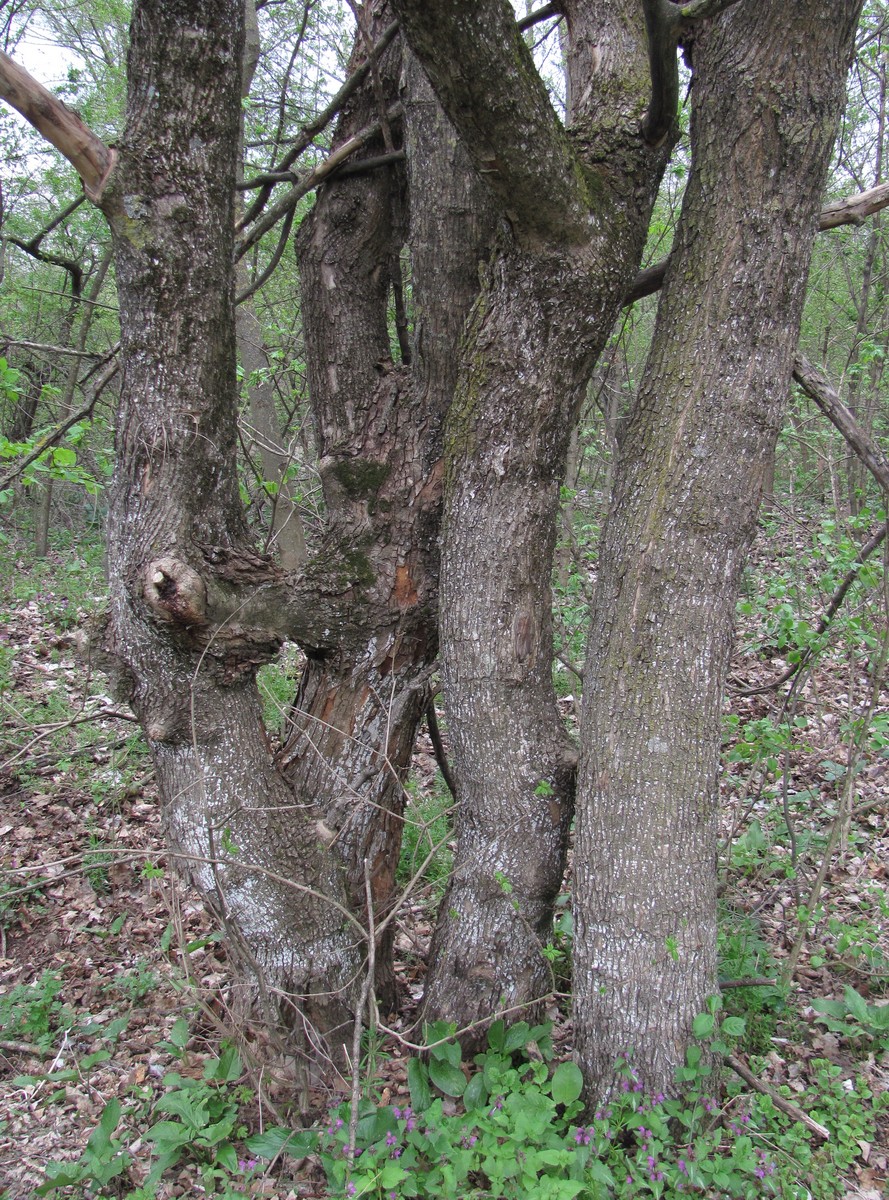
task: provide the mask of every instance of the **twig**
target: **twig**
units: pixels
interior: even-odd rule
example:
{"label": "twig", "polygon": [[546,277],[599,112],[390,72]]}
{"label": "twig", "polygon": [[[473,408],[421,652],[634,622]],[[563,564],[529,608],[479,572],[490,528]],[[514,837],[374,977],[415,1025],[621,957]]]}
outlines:
{"label": "twig", "polygon": [[373,902],[370,878],[369,860],[364,858],[365,889],[368,918],[368,947],[367,968],[355,1015],[352,1043],[352,1082],[348,1148],[350,1164],[354,1163],[361,1088],[360,1065],[360,1050],[364,1010],[366,1005],[372,1004],[371,995],[375,977],[375,936],[373,914]]}
{"label": "twig", "polygon": [[751,1072],[749,1068],[735,1055],[728,1055],[725,1060],[730,1067],[751,1087],[756,1091],[769,1097],[776,1107],[826,1141],[830,1140],[829,1130],[819,1123],[815,1121],[798,1107],[787,1100]]}
{"label": "twig", "polygon": [[750,977],[741,979],[720,981],[719,986],[722,991],[735,988],[762,987],[780,987],[780,981],[771,979],[766,977]]}

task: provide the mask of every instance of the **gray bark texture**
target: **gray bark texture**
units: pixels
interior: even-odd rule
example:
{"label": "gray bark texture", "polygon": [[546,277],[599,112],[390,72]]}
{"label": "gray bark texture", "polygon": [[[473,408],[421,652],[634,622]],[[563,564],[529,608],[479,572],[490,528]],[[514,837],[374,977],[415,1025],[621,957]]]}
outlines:
{"label": "gray bark texture", "polygon": [[272,564],[251,552],[237,493],[235,463],[237,399],[233,289],[234,190],[238,139],[243,9],[241,0],[142,0],[133,11],[127,125],[117,170],[102,202],[114,239],[121,319],[123,372],[108,537],[111,617],[107,648],[120,664],[126,690],[145,729],[160,784],[173,862],[185,867],[226,926],[231,947],[273,1023],[282,1026],[295,1047],[335,1050],[348,1034],[355,981],[364,951],[362,930],[345,909],[347,894],[338,865],[325,850],[313,810],[297,805],[265,738],[254,677],[257,665],[275,656],[281,639],[274,630],[251,624],[249,602],[280,580]]}
{"label": "gray bark texture", "polygon": [[[404,66],[404,118],[390,127],[390,138],[407,141],[409,167],[392,166],[326,183],[298,236],[309,381],[328,520],[324,546],[310,567],[324,586],[337,587],[336,573],[351,575],[355,601],[330,645],[300,639],[308,655],[282,764],[294,793],[311,797],[321,810],[348,879],[352,904],[367,925],[379,926],[392,909],[404,816],[404,785],[419,724],[428,703],[437,651],[438,536],[441,502],[441,425],[452,396],[457,367],[454,347],[477,289],[479,263],[492,236],[484,192],[416,63]],[[394,361],[387,318],[390,298],[400,285],[400,253],[407,236],[408,196],[412,252],[413,343],[403,361]],[[333,150],[379,116],[378,98],[370,85],[359,88],[340,117]],[[376,950],[377,996],[387,1009],[396,1003],[391,953],[394,924],[390,923]],[[402,71],[402,45],[397,41],[380,62],[379,77],[387,110],[397,98]],[[371,32],[376,37],[392,18],[386,4],[375,5]],[[363,151],[372,158],[387,148],[383,134]],[[373,911],[368,913],[365,875],[369,882]]]}
{"label": "gray bark texture", "polygon": [[692,169],[645,373],[620,451],[610,511],[600,554],[599,581],[587,660],[574,863],[574,1016],[577,1054],[593,1100],[608,1091],[617,1056],[632,1052],[645,1085],[652,1092],[669,1090],[698,1012],[716,987],[715,835],[721,708],[740,573],[755,527],[761,491],[785,410],[819,200],[843,98],[843,89],[859,2],[746,0],[700,26],[685,48],[693,63]]}
{"label": "gray bark texture", "polygon": [[442,682],[458,792],[458,853],[434,937],[425,1001],[426,1016],[456,1021],[468,1045],[483,1039],[483,1023],[501,1011],[532,1005],[551,990],[551,975],[541,949],[550,934],[553,902],[561,885],[572,809],[576,754],[557,711],[551,678],[552,636],[550,573],[555,543],[559,496],[570,438],[589,376],[637,268],[667,147],[650,148],[641,131],[651,92],[644,20],[636,3],[565,3],[574,123],[565,131],[550,104],[508,3],[495,0],[473,5],[396,0],[405,33],[492,195],[502,220],[463,339],[455,394],[446,425],[441,591]]}

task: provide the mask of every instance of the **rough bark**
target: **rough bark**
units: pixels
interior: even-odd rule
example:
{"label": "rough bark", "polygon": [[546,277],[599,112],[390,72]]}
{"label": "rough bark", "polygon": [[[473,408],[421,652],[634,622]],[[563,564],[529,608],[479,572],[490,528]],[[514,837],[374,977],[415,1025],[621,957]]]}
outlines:
{"label": "rough bark", "polygon": [[[134,11],[131,34],[127,123],[117,171],[102,203],[114,236],[121,320],[123,373],[108,534],[111,617],[108,648],[121,664],[129,697],[145,729],[164,801],[165,820],[174,859],[186,867],[231,934],[231,947],[266,1004],[267,1013],[295,1035],[291,1043],[316,1046],[326,1038],[333,1052],[348,1032],[353,984],[363,955],[362,934],[345,910],[346,892],[338,868],[327,852],[311,811],[296,805],[265,738],[254,679],[256,665],[276,654],[277,635],[236,617],[242,600],[277,578],[268,563],[251,553],[235,484],[236,414],[233,240],[243,12],[241,0],[142,0]],[[213,620],[212,596],[227,596],[234,616]]]}
{"label": "rough bark", "polygon": [[431,951],[424,1012],[476,1028],[463,1039],[470,1043],[483,1037],[479,1024],[502,1009],[533,1003],[550,990],[550,974],[541,950],[551,928],[552,904],[561,884],[570,821],[576,754],[557,711],[551,678],[552,636],[550,581],[559,498],[569,441],[589,375],[636,270],[665,153],[648,147],[640,131],[651,93],[644,21],[636,4],[566,4],[574,123],[566,133],[553,113],[508,4],[495,0],[473,6],[471,21],[461,5],[398,1],[406,35],[499,205],[504,221],[463,339],[458,382],[446,429],[441,600],[442,679],[458,792],[458,852]]}
{"label": "rough bark", "polygon": [[[478,260],[490,235],[483,217],[482,192],[420,71],[409,63],[404,99],[409,179],[397,165],[325,184],[298,237],[310,389],[327,514],[326,542],[315,563],[323,573],[325,560],[350,563],[357,582],[359,616],[340,628],[334,646],[301,639],[308,658],[294,711],[293,731],[281,758],[294,793],[315,798],[346,870],[353,904],[364,920],[378,926],[392,908],[403,821],[404,785],[418,726],[429,700],[431,671],[437,655],[438,530],[441,496],[441,421],[452,395],[456,370],[454,346],[477,286]],[[407,232],[402,218],[410,189],[415,329],[410,365],[393,362],[387,309]],[[343,113],[334,140],[334,151],[375,118],[379,101],[370,82],[356,91]],[[382,1004],[392,1006],[395,998],[391,953],[393,924],[377,947],[377,991]],[[396,98],[402,51],[398,43],[379,63],[387,109]],[[382,3],[374,8],[372,34],[385,28],[392,15]],[[383,134],[364,151],[371,158],[386,148]],[[365,874],[369,876],[373,913],[366,912]]]}
{"label": "rough bark", "polygon": [[646,371],[622,446],[600,558],[600,574],[588,655],[576,832],[574,980],[576,1049],[593,1098],[609,1088],[617,1055],[634,1050],[643,1080],[652,1091],[670,1089],[697,1011],[715,988],[715,824],[721,707],[740,572],[754,528],[762,484],[784,414],[818,204],[839,112],[858,3],[852,0],[828,7],[814,0],[792,7],[772,0],[746,0],[715,20],[704,22],[688,49],[693,61],[692,168]]}

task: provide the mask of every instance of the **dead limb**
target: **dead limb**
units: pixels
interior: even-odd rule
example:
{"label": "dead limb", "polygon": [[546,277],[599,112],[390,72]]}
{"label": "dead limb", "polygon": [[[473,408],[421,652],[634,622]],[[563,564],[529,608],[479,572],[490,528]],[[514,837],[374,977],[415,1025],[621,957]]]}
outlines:
{"label": "dead limb", "polygon": [[831,1137],[826,1127],[815,1121],[798,1107],[787,1100],[751,1072],[749,1068],[735,1055],[728,1055],[725,1061],[748,1085],[761,1094],[768,1096],[779,1109],[794,1120],[799,1122],[812,1132],[826,1141]]}

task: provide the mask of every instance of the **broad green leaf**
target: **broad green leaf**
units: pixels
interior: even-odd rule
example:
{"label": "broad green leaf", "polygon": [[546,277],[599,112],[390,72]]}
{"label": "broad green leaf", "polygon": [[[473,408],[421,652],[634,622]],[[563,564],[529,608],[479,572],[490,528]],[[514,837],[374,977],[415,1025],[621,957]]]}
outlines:
{"label": "broad green leaf", "polygon": [[847,986],[844,992],[844,997],[845,1003],[849,1011],[852,1015],[860,1024],[865,1025],[869,1024],[869,1013],[868,1004],[855,988]]}
{"label": "broad green leaf", "polygon": [[554,1101],[559,1104],[568,1104],[578,1099],[582,1091],[583,1085],[583,1077],[581,1071],[575,1063],[569,1061],[561,1063],[554,1072],[551,1083],[551,1094]]}
{"label": "broad green leaf", "polygon": [[457,1099],[462,1096],[466,1087],[466,1078],[461,1069],[444,1060],[431,1059],[429,1063],[429,1076],[436,1087],[446,1095]]}
{"label": "broad green leaf", "polygon": [[708,1037],[712,1034],[715,1024],[715,1019],[713,1015],[709,1013],[701,1013],[693,1021],[692,1031],[695,1038],[704,1039]]}
{"label": "broad green leaf", "polygon": [[467,1111],[482,1107],[487,1104],[489,1097],[489,1092],[486,1085],[483,1072],[478,1072],[470,1078],[463,1095],[464,1105]]}
{"label": "broad green leaf", "polygon": [[317,1134],[312,1130],[301,1130],[295,1131],[280,1127],[272,1127],[247,1139],[245,1145],[250,1154],[260,1158],[272,1160],[284,1150],[296,1158],[310,1153],[317,1148]]}
{"label": "broad green leaf", "polygon": [[420,1059],[412,1058],[407,1063],[407,1077],[412,1106],[415,1112],[423,1112],[428,1108],[431,1101],[431,1094],[426,1066]]}
{"label": "broad green leaf", "polygon": [[511,1053],[517,1050],[524,1048],[527,1044],[530,1032],[530,1027],[527,1022],[522,1021],[515,1024],[507,1030],[503,1049],[505,1053]]}
{"label": "broad green leaf", "polygon": [[495,1051],[502,1052],[505,1038],[505,1022],[501,1019],[497,1019],[491,1026],[488,1031],[488,1044],[491,1049]]}

